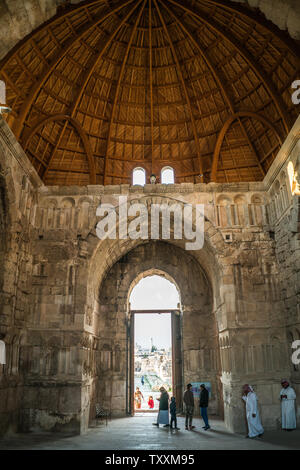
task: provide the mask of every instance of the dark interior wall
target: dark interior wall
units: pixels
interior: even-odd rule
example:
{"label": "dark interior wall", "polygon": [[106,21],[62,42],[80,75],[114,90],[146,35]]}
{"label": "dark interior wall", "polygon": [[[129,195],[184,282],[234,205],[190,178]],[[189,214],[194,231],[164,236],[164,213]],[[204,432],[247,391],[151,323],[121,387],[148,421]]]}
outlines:
{"label": "dark interior wall", "polygon": [[38,180],[26,157],[21,148],[17,146],[14,137],[0,116],[0,332],[6,347],[6,364],[0,366],[0,435],[10,431],[16,431],[20,429],[20,412],[22,404],[24,387],[24,374],[27,362],[26,343],[28,320],[28,313],[30,309],[30,298],[32,286],[32,265],[31,244]]}

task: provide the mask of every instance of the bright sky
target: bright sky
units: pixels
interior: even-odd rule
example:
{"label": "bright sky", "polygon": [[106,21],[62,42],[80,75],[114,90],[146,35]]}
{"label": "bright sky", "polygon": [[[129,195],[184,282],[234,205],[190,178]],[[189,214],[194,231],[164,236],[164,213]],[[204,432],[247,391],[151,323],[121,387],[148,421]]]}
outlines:
{"label": "bright sky", "polygon": [[[147,309],[176,309],[180,299],[175,285],[166,279],[158,275],[154,275],[142,279],[133,289],[130,297],[131,309],[136,310]],[[151,336],[153,339],[153,344],[159,348],[169,348],[171,345],[171,319],[169,314],[141,314],[135,316],[135,342],[144,347],[150,347],[151,343]]]}
{"label": "bright sky", "polygon": [[151,338],[153,338],[153,344],[159,349],[167,349],[171,347],[171,314],[135,314],[135,343],[137,343],[143,347],[151,349]]}

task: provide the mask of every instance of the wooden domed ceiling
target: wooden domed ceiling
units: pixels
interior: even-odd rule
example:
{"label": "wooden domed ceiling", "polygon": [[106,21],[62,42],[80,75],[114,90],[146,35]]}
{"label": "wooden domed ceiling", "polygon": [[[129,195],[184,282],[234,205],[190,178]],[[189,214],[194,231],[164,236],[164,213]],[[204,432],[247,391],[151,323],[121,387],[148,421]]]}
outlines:
{"label": "wooden domed ceiling", "polygon": [[168,165],[174,167],[176,182],[210,182],[256,181],[263,179],[300,109],[291,102],[291,82],[300,77],[298,45],[256,13],[229,2],[209,0],[96,0],[65,8],[15,47],[0,64],[0,76],[7,84],[7,102],[13,110],[9,118],[9,123],[43,181],[48,185],[123,184],[130,183],[133,167],[140,166],[146,169],[148,178],[152,172],[158,175],[162,167]]}

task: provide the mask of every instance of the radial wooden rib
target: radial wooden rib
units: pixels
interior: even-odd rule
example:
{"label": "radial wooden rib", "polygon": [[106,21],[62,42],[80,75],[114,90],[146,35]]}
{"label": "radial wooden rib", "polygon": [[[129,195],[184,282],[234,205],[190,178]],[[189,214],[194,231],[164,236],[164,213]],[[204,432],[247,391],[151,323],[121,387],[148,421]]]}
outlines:
{"label": "radial wooden rib", "polygon": [[[148,0],[144,0],[141,8],[138,14],[132,30],[123,60],[121,68],[118,79],[116,90],[113,101],[113,105],[111,113],[107,139],[105,156],[104,159],[104,185],[107,181],[108,162],[109,158],[108,157],[109,146],[111,138],[113,121],[119,94],[121,82],[123,77],[124,72],[126,63],[129,53],[132,42],[139,22],[147,1]],[[139,5],[143,1],[141,0],[139,0]]]}
{"label": "radial wooden rib", "polygon": [[194,137],[198,158],[200,178],[201,182],[203,181],[203,169],[201,156],[200,145],[196,126],[195,121],[193,114],[190,100],[180,66],[176,52],[172,41],[169,34],[168,29],[159,8],[156,0],[153,0],[155,5],[161,22],[163,26],[164,30],[169,42],[173,57],[176,63],[178,74],[182,85],[186,100],[187,105],[189,109],[191,118],[192,125]]}
{"label": "radial wooden rib", "polygon": [[55,155],[62,139],[65,132],[68,124],[68,120],[67,119],[64,123],[62,130],[59,136],[55,145],[52,150],[50,157],[46,165],[45,171],[44,172],[42,176],[44,181],[46,181],[47,175],[50,168],[50,166]]}
{"label": "radial wooden rib", "polygon": [[[174,18],[177,23],[186,34],[199,52],[201,56],[204,60],[211,72],[216,82],[219,86],[222,93],[229,107],[232,114],[234,114],[235,110],[233,102],[229,94],[226,90],[224,86],[221,78],[216,68],[213,64],[211,59],[207,51],[205,52],[204,50],[194,38],[189,30],[177,16],[174,12],[170,10],[166,4],[161,0],[158,1],[163,5],[170,15],[170,16]],[[260,160],[255,148],[250,139],[248,135],[240,118],[238,120],[242,131],[247,140],[249,145],[257,160],[258,164],[263,176],[265,176],[265,172],[260,162]]]}
{"label": "radial wooden rib", "polygon": [[153,104],[153,87],[152,66],[153,68],[152,59],[152,0],[149,0],[149,64],[150,86],[150,109],[151,131],[151,173],[155,172],[154,171],[154,127]]}
{"label": "radial wooden rib", "polygon": [[[30,108],[33,102],[41,88],[49,76],[58,64],[63,58],[69,52],[76,42],[80,40],[84,35],[97,25],[103,22],[115,13],[122,9],[129,4],[135,0],[128,0],[120,3],[116,7],[100,17],[95,20],[90,24],[83,27],[77,33],[77,37],[71,37],[67,42],[63,49],[59,51],[55,58],[53,59],[40,78],[32,88],[30,93],[25,101],[22,105],[19,115],[14,124],[13,129],[17,139],[20,137],[25,119]],[[0,71],[1,74],[1,68]]]}
{"label": "radial wooden rib", "polygon": [[279,29],[279,28],[269,21],[267,21],[260,16],[253,12],[247,9],[243,6],[235,3],[234,5],[230,2],[226,0],[205,0],[209,3],[231,12],[235,14],[238,13],[247,20],[253,21],[254,25],[259,24],[262,28],[271,33],[276,35],[282,41],[284,45],[290,49],[297,58],[299,58],[300,50],[296,42],[292,40],[289,36],[284,33],[286,32]]}
{"label": "radial wooden rib", "polygon": [[187,6],[178,0],[168,0],[168,2],[182,9],[202,23],[204,23],[211,28],[218,34],[220,35],[233,46],[244,59],[252,68],[260,79],[271,96],[278,111],[282,119],[287,134],[291,126],[289,117],[285,109],[283,101],[277,92],[270,78],[268,78],[259,64],[255,62],[251,54],[240,44],[232,37],[228,35],[225,31],[221,29],[219,25],[213,20],[203,16],[199,11]]}
{"label": "radial wooden rib", "polygon": [[[96,184],[96,173],[93,155],[92,149],[87,135],[85,131],[77,120],[70,116],[65,114],[57,114],[45,118],[42,120],[38,120],[33,127],[28,133],[24,142],[24,149],[26,150],[28,146],[30,140],[35,133],[44,126],[48,123],[54,121],[65,121],[65,125],[62,132],[61,132],[57,142],[56,143],[55,148],[56,150],[59,146],[62,138],[65,131],[65,127],[69,121],[74,128],[75,128],[82,141],[86,154],[88,162],[90,175],[90,184]],[[45,177],[48,171],[52,160],[54,156],[54,152],[52,152],[51,156],[47,164],[47,168]]]}
{"label": "radial wooden rib", "polygon": [[[86,86],[95,68],[100,61],[103,56],[105,52],[120,29],[132,14],[139,4],[139,1],[130,11],[119,23],[117,27],[109,37],[101,49],[97,57],[93,55],[86,68],[83,79],[81,87],[80,87],[76,97],[71,106],[68,114],[70,118],[74,118],[80,100]],[[90,147],[89,140],[83,130],[82,126],[80,126],[80,134],[85,148],[87,152],[87,156],[90,172],[90,183],[95,185],[96,181],[96,174],[94,162],[94,158]],[[61,135],[58,141],[58,145],[54,149],[52,154],[46,171],[44,177],[46,178],[52,160],[61,140],[66,129],[67,121],[62,130]],[[78,122],[76,127],[78,129],[79,124]],[[98,42],[97,47],[101,46]],[[27,144],[28,138],[25,144]],[[93,163],[91,165],[91,159]]]}
{"label": "radial wooden rib", "polygon": [[129,18],[140,4],[142,0],[136,2],[133,8],[129,12],[119,23],[107,40],[103,46],[102,41],[99,42],[96,47],[99,52],[97,56],[95,52],[91,58],[86,67],[82,81],[82,85],[80,87],[77,95],[70,109],[70,113],[69,114],[73,117],[75,114],[81,98],[87,84],[90,78],[101,59],[113,40],[124,24]]}
{"label": "radial wooden rib", "polygon": [[178,17],[165,3],[164,1],[160,0],[159,1],[168,12],[171,17],[173,17],[176,22],[180,27],[186,34],[190,40],[199,52],[201,57],[203,58],[206,64],[214,77],[216,82],[219,86],[226,101],[232,113],[234,113],[234,107],[231,99],[224,86],[220,77],[207,52],[205,52],[202,46],[200,46],[199,42],[195,40],[192,34],[188,28]]}
{"label": "radial wooden rib", "polygon": [[262,122],[266,126],[272,130],[277,138],[280,145],[282,145],[282,140],[274,126],[265,118],[256,113],[250,112],[238,112],[232,116],[224,123],[223,127],[220,132],[215,146],[211,171],[211,181],[216,182],[217,173],[218,167],[218,162],[221,149],[223,141],[227,131],[234,121],[242,117],[250,117],[258,120]]}

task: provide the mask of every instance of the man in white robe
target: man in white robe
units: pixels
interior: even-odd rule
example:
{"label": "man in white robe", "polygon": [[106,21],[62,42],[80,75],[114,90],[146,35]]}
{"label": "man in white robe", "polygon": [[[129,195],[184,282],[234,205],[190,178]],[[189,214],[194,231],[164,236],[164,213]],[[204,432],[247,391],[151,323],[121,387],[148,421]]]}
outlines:
{"label": "man in white robe", "polygon": [[282,422],[282,429],[290,431],[296,428],[296,415],[295,406],[296,394],[293,388],[290,386],[288,381],[285,379],[281,381],[282,389],[280,393],[281,404]]}
{"label": "man in white robe", "polygon": [[262,436],[264,432],[260,419],[257,401],[257,397],[253,390],[253,389],[250,385],[246,384],[243,387],[244,396],[242,397],[246,404],[246,414],[248,426],[248,435],[245,437],[253,438]]}

